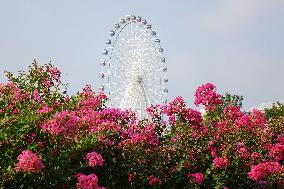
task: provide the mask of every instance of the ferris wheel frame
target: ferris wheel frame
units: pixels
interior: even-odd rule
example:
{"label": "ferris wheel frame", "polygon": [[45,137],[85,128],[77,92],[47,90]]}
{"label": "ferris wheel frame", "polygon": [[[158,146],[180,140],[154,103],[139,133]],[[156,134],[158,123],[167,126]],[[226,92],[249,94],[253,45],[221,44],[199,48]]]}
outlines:
{"label": "ferris wheel frame", "polygon": [[110,38],[106,40],[107,47],[102,51],[104,58],[100,61],[101,69],[100,76],[101,80],[100,91],[104,91],[109,97],[107,105],[113,107],[124,109],[130,109],[137,112],[137,117],[141,119],[147,117],[145,109],[152,104],[163,104],[167,102],[167,96],[168,90],[166,86],[168,79],[166,75],[167,71],[166,60],[163,54],[163,48],[161,47],[160,40],[156,35],[156,31],[153,30],[150,24],[139,16],[126,16],[114,24],[114,29],[109,32]]}

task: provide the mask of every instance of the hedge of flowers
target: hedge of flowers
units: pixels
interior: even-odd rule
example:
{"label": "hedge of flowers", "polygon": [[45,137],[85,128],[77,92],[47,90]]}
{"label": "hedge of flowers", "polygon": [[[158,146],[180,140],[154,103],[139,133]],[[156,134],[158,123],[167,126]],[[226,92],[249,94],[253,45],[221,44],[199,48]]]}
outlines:
{"label": "hedge of flowers", "polygon": [[134,111],[105,107],[107,96],[102,93],[94,93],[90,86],[86,86],[83,90],[72,96],[63,96],[60,92],[60,71],[51,64],[40,66],[35,60],[28,71],[21,71],[16,76],[9,72],[6,73],[9,81],[5,84],[0,84],[0,188],[79,188],[83,189],[118,188],[284,188],[284,123],[282,117],[266,120],[263,112],[256,110],[249,112],[240,111],[241,98],[231,95],[220,95],[213,84],[209,83],[202,85],[196,90],[194,102],[196,106],[204,106],[206,111],[204,115],[194,109],[187,107],[182,97],[178,97],[166,105],[153,105],[147,109],[149,117],[143,120],[137,120]]}

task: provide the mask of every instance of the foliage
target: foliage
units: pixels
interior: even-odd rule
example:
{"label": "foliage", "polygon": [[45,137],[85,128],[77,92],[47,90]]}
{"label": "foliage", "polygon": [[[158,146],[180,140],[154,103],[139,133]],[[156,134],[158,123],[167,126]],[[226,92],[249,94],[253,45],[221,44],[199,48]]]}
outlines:
{"label": "foliage", "polygon": [[0,175],[1,173],[0,188],[105,188],[147,188],[279,188],[284,187],[284,128],[284,121],[283,117],[274,118],[272,111],[265,114],[272,118],[266,121],[263,113],[257,110],[246,113],[241,112],[242,97],[228,94],[223,96],[217,93],[216,87],[211,82],[198,87],[195,94],[195,105],[205,105],[206,114],[202,116],[199,111],[187,107],[182,97],[178,97],[166,105],[153,105],[147,109],[149,119],[137,120],[134,112],[107,107],[103,104],[108,98],[102,93],[94,93],[88,85],[81,91],[70,97],[61,95],[59,91],[60,83],[60,71],[50,64],[39,66],[35,60],[27,72],[20,71],[18,77],[7,71],[9,83],[0,85]]}
{"label": "foliage", "polygon": [[266,108],[265,111],[265,115],[266,119],[275,118],[284,117],[284,104],[277,102],[276,104],[275,102],[271,108]]}

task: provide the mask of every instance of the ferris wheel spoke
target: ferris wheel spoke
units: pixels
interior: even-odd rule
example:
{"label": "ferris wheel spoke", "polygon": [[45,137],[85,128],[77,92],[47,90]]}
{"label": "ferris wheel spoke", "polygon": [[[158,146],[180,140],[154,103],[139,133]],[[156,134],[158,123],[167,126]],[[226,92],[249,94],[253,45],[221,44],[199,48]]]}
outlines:
{"label": "ferris wheel spoke", "polygon": [[154,71],[150,71],[147,73],[145,75],[146,78],[150,76],[156,74],[154,73],[158,73],[162,71],[163,70],[156,70]]}
{"label": "ferris wheel spoke", "polygon": [[150,94],[153,100],[151,101],[154,102],[151,104],[155,104],[154,103],[157,104],[162,104],[165,97],[165,96],[155,94],[157,93],[150,92]]}
{"label": "ferris wheel spoke", "polygon": [[128,83],[124,82],[118,82],[120,83],[116,82],[118,83],[111,83],[109,84],[113,85],[126,84]]}
{"label": "ferris wheel spoke", "polygon": [[145,85],[156,88],[165,89],[163,86],[155,85],[148,83],[144,83]]}
{"label": "ferris wheel spoke", "polygon": [[[124,58],[118,58],[117,55],[113,54],[113,58],[114,56],[115,60],[119,62],[119,64],[113,64],[113,66],[115,66],[117,68],[124,69],[122,68],[128,67],[128,63],[128,59]],[[127,61],[123,61],[123,60],[127,60]],[[120,66],[117,65],[121,64],[120,65]]]}
{"label": "ferris wheel spoke", "polygon": [[[139,103],[139,101],[138,101],[141,96],[140,95],[136,95],[134,102],[134,106],[136,110],[137,109],[140,107],[138,107]],[[141,94],[142,90],[141,92],[141,88],[139,88],[139,93],[137,94]]]}
{"label": "ferris wheel spoke", "polygon": [[162,90],[158,90],[155,88],[150,87],[147,89],[156,95],[152,95],[155,96],[164,96],[165,94]]}
{"label": "ferris wheel spoke", "polygon": [[[142,87],[144,93],[145,99],[145,104],[150,104],[151,104],[149,95],[147,93],[147,89],[146,91],[145,86],[142,82],[141,88]],[[148,105],[146,105],[146,106],[147,106]]]}
{"label": "ferris wheel spoke", "polygon": [[164,93],[160,90],[157,90],[153,88],[149,88],[149,86],[147,92],[149,95],[147,96],[151,97],[153,97],[151,98],[155,100],[151,101],[153,103],[155,101],[159,103],[161,103],[162,100],[160,99],[164,97]]}
{"label": "ferris wheel spoke", "polygon": [[159,90],[156,90],[152,88],[147,89],[152,93],[152,96],[156,98],[159,97],[160,98],[165,96],[165,93]]}
{"label": "ferris wheel spoke", "polygon": [[[143,36],[141,35],[143,35],[148,31],[150,31],[148,29],[144,29],[144,31],[141,31],[139,37],[138,35],[139,38]],[[149,35],[149,34],[150,33],[146,34]]]}
{"label": "ferris wheel spoke", "polygon": [[152,100],[151,101],[152,103],[150,104],[159,103],[160,103],[160,99],[156,96],[156,94],[151,93],[149,89],[149,95]]}

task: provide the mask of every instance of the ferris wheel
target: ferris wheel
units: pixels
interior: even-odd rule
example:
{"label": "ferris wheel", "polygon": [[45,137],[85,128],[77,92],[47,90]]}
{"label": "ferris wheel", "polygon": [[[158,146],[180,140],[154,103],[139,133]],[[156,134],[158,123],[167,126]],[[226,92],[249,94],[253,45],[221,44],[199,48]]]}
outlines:
{"label": "ferris wheel", "polygon": [[146,108],[153,104],[162,104],[166,103],[166,98],[168,91],[166,87],[168,80],[166,76],[167,70],[165,63],[165,58],[163,55],[163,49],[160,44],[160,39],[156,37],[156,33],[152,28],[152,26],[139,16],[135,16],[126,16],[114,25],[114,29],[109,32],[110,37],[106,42],[106,47],[103,51],[103,58],[100,63],[101,67],[100,77],[101,81],[100,91],[104,91],[109,96],[108,106],[124,109],[130,109],[136,112],[139,119],[146,118]]}

